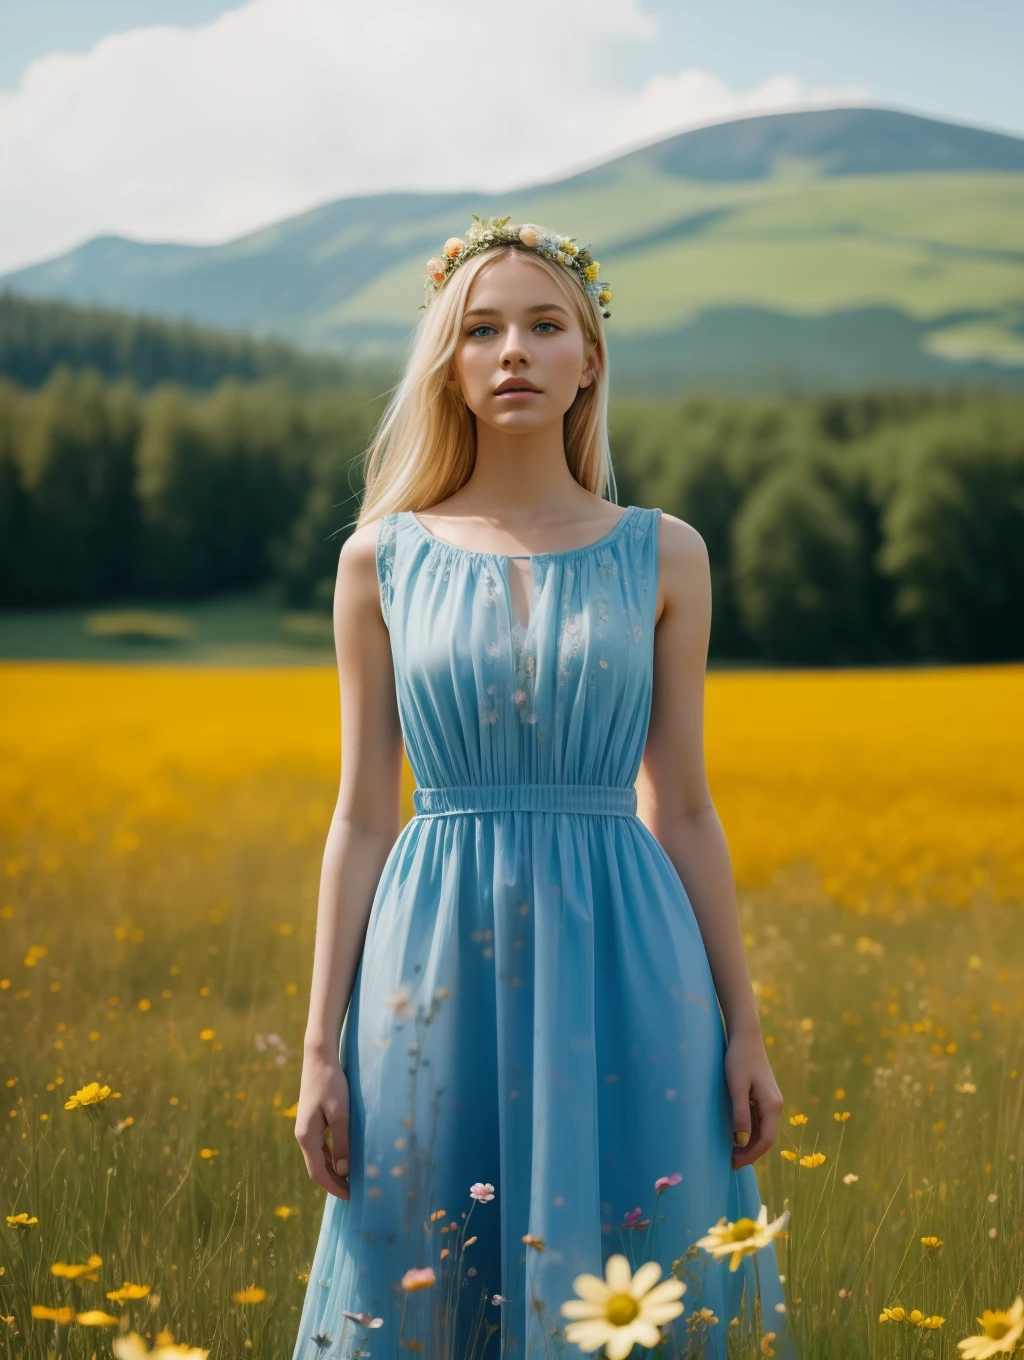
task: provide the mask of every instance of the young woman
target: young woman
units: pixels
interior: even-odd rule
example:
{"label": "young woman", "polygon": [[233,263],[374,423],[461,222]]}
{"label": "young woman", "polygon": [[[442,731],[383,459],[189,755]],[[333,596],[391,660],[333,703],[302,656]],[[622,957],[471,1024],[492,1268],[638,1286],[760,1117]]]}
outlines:
{"label": "young woman", "polygon": [[[616,506],[606,427],[608,368],[602,320],[610,296],[589,253],[535,225],[509,226],[508,218],[479,222],[428,264],[428,302],[402,379],[369,452],[361,520],[340,552],[334,615],[342,710],[343,756],[339,798],[325,849],[296,1135],[311,1178],[329,1192],[293,1357],[508,1356],[526,1360],[599,1348],[612,1358],[662,1339],[668,1356],[697,1354],[692,1319],[703,1308],[704,1356],[724,1360],[731,1318],[750,1318],[756,1278],[775,1356],[793,1357],[770,1227],[755,1260],[686,1249],[726,1222],[758,1219],[761,1203],[752,1163],[772,1145],[783,1100],[766,1056],[741,939],[729,853],[706,783],[702,744],[703,686],[711,613],[708,555],[698,531],[661,510]],[[413,818],[400,830],[402,739],[416,780]]]}

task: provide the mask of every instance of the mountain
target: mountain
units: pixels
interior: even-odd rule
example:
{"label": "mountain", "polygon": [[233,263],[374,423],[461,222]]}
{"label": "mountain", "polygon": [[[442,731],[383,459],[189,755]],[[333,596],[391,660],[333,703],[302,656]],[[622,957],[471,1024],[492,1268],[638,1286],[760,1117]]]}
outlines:
{"label": "mountain", "polygon": [[788,391],[893,384],[1024,384],[1024,139],[887,109],[852,108],[769,115],[702,127],[624,154],[565,179],[504,194],[389,194],[341,199],[223,245],[201,248],[100,237],[58,259],[14,272],[0,282],[20,294],[118,307],[286,340],[343,356],[399,361],[422,299],[423,265],[449,235],[464,232],[471,212],[540,221],[591,243],[616,296],[609,331],[613,369],[634,390],[658,393],[696,387]]}

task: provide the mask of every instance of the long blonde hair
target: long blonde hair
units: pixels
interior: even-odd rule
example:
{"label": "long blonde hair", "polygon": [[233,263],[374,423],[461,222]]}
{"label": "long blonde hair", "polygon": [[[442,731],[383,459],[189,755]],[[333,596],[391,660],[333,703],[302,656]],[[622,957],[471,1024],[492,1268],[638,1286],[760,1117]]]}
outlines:
{"label": "long blonde hair", "polygon": [[[411,347],[402,378],[394,389],[364,458],[365,493],[355,528],[392,511],[425,509],[455,493],[471,477],[476,455],[476,419],[460,394],[447,386],[471,282],[490,262],[518,247],[503,246],[483,251],[458,267],[431,301],[412,338]],[[562,421],[566,463],[577,482],[597,496],[616,495],[607,429],[608,357],[603,324],[598,306],[589,298],[571,270],[537,252],[521,252],[545,269],[570,301],[588,346],[595,345],[595,380],[579,390]]]}

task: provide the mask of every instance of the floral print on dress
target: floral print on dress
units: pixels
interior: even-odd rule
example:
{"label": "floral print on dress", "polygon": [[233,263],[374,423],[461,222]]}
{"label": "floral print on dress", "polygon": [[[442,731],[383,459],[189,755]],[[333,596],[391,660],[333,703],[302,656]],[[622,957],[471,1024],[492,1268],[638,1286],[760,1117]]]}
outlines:
{"label": "floral print on dress", "polygon": [[397,533],[397,512],[385,515],[379,528],[376,553],[377,569],[382,612],[386,625],[390,627],[390,612],[393,595],[393,580]]}
{"label": "floral print on dress", "polygon": [[566,616],[561,629],[558,659],[558,679],[563,682],[569,679],[571,672],[570,662],[579,655],[582,649],[584,637],[583,618],[579,611]]}
{"label": "floral print on dress", "polygon": [[535,698],[536,654],[530,640],[529,626],[516,625],[512,631],[512,638],[514,665],[513,669],[512,702],[516,712],[522,722],[528,724],[536,724],[537,718],[534,703]]}

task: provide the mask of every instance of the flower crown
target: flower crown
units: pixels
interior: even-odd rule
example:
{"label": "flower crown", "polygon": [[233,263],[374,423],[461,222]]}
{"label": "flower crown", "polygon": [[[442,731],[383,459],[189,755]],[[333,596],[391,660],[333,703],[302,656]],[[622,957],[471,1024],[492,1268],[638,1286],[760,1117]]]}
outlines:
{"label": "flower crown", "polygon": [[427,262],[427,300],[420,309],[424,309],[454,271],[469,258],[491,247],[510,244],[530,249],[575,270],[587,295],[601,307],[604,319],[612,314],[605,308],[613,295],[604,282],[598,279],[600,266],[587,248],[578,247],[574,238],[560,236],[534,224],[510,225],[510,217],[483,219],[472,213],[472,224],[466,233],[466,239],[451,236],[445,243],[441,255],[433,257]]}

